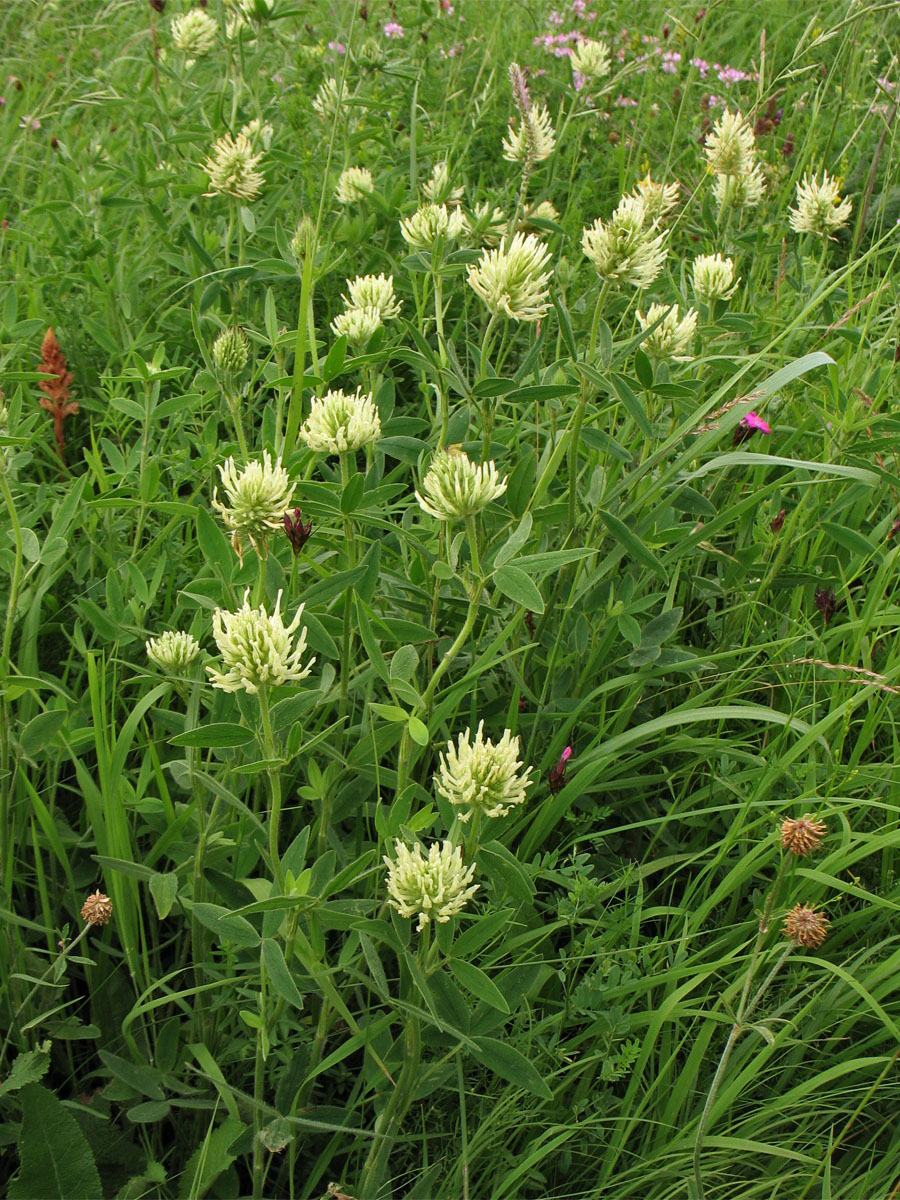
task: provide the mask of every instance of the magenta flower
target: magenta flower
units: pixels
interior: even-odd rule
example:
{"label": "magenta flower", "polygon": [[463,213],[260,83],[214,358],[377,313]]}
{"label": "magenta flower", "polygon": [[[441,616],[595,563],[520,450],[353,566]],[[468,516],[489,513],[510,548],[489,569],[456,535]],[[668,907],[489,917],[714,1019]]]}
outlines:
{"label": "magenta flower", "polygon": [[768,423],[752,409],[740,421],[734,431],[733,444],[737,445],[748,439],[754,431],[770,435],[772,431]]}
{"label": "magenta flower", "polygon": [[566,781],[565,776],[567,763],[572,755],[573,751],[571,746],[566,746],[556,766],[548,772],[547,781],[552,794],[556,794],[562,789]]}
{"label": "magenta flower", "polygon": [[392,21],[386,23],[384,27],[384,36],[391,38],[402,38],[404,35],[404,30],[402,25],[396,22]]}

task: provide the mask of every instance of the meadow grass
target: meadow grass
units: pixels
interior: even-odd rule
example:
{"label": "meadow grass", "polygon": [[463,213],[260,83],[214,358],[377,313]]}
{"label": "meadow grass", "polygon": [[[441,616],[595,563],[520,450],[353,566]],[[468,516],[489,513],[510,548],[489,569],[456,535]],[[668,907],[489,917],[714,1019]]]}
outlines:
{"label": "meadow grass", "polygon": [[[0,916],[0,1132],[9,1197],[570,1198],[602,1200],[890,1199],[898,1195],[900,812],[897,787],[899,424],[893,411],[897,354],[896,7],[893,3],[735,4],[339,0],[167,0],[20,0],[2,9],[0,406]],[[726,110],[744,116],[738,167],[725,176],[715,149]],[[603,40],[610,61],[593,77],[572,74],[585,38]],[[840,191],[814,211],[796,189],[826,170]],[[732,275],[710,296],[696,258],[727,257]],[[673,193],[617,210],[647,176]]]}

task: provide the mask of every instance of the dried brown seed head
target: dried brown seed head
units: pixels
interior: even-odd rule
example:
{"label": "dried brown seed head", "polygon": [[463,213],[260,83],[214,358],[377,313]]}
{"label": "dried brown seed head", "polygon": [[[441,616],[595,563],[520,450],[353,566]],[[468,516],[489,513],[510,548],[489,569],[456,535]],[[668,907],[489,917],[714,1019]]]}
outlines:
{"label": "dried brown seed head", "polygon": [[825,823],[809,814],[805,814],[799,818],[786,818],[781,825],[781,844],[783,849],[798,856],[806,855],[818,849],[827,830]]}
{"label": "dried brown seed head", "polygon": [[106,895],[98,891],[88,896],[81,909],[81,918],[90,925],[104,925],[108,923],[112,914],[112,903]]}
{"label": "dried brown seed head", "polygon": [[800,946],[813,949],[819,947],[825,939],[830,923],[824,914],[807,905],[798,904],[785,915],[783,929],[784,936]]}

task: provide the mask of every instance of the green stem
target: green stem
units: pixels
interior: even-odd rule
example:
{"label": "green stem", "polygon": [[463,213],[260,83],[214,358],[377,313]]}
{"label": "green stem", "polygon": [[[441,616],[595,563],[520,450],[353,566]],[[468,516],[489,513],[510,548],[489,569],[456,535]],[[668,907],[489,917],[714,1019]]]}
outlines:
{"label": "green stem", "polygon": [[66,945],[16,1008],[13,1017],[10,1028],[7,1032],[0,1050],[0,1060],[1,1062],[11,1039],[13,1030],[18,1028],[17,1022],[20,1015],[40,988],[58,968],[59,963],[66,959],[85,937],[92,927],[92,923],[87,922],[79,933],[71,942]]}
{"label": "green stem", "polygon": [[793,943],[789,944],[751,1000],[750,993],[763,943],[769,928],[769,923],[777,894],[789,860],[784,855],[775,879],[767,897],[750,960],[747,969],[735,1019],[711,1084],[699,1122],[693,1150],[693,1170],[697,1195],[696,1200],[706,1200],[702,1178],[701,1157],[702,1147],[716,1097],[733,1050],[745,1027],[744,1022],[760,1001],[794,947]]}
{"label": "green stem", "polygon": [[228,391],[224,391],[225,399],[232,419],[241,455],[245,464],[249,461],[248,448],[244,432],[240,410],[240,403],[239,398]]}
{"label": "green stem", "polygon": [[276,757],[276,750],[269,709],[267,693],[265,687],[260,687],[258,694],[262,730],[263,752],[267,762],[266,773],[270,794],[269,833],[269,852],[276,883],[280,895],[285,893],[284,873],[279,850],[279,833],[282,803],[282,794],[280,772],[274,764]]}
{"label": "green stem", "polygon": [[395,1140],[412,1100],[412,1096],[419,1077],[421,1054],[420,1026],[417,1018],[408,1014],[404,1031],[404,1052],[403,1063],[397,1083],[391,1096],[375,1125],[375,1137],[364,1167],[358,1195],[366,1200],[377,1200],[380,1184],[385,1172]]}
{"label": "green stem", "polygon": [[[353,639],[353,589],[347,587],[344,598],[343,628],[339,716],[342,721],[346,717],[348,709]],[[356,563],[355,525],[351,517],[344,516],[344,526],[346,569],[351,569]],[[352,456],[348,451],[340,455],[342,494],[350,482]]]}
{"label": "green stem", "polygon": [[[12,639],[23,573],[23,544],[21,528],[13,498],[4,469],[4,463],[0,460],[0,489],[9,517],[13,536],[14,552],[13,566],[9,587],[6,616],[0,647],[0,682],[5,682],[9,673]],[[12,787],[12,778],[10,772],[10,715],[9,702],[5,693],[0,698],[0,884],[5,884],[8,873],[7,855],[12,845],[8,842]]]}
{"label": "green stem", "polygon": [[[444,336],[443,315],[442,278],[438,270],[433,270],[435,320],[435,326],[438,342],[439,357],[442,368],[449,364]],[[449,419],[449,405],[443,371],[439,375],[439,399],[441,426],[439,444],[441,448],[446,444]]]}
{"label": "green stem", "polygon": [[[590,393],[590,384],[586,376],[582,381],[579,397],[573,419],[568,450],[569,493],[568,502],[568,528],[571,535],[575,525],[577,490],[578,453],[581,430]],[[591,365],[595,349],[602,309],[608,290],[608,282],[604,281],[597,298],[593,315],[586,361]]]}

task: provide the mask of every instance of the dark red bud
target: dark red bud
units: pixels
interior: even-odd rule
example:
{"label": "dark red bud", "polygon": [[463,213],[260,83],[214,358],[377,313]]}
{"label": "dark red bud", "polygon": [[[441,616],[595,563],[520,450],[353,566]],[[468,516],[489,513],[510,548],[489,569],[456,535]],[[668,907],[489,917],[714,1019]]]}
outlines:
{"label": "dark red bud", "polygon": [[786,511],[783,507],[776,516],[771,520],[770,525],[772,532],[776,533],[780,531],[783,526],[786,512]]}
{"label": "dark red bud", "polygon": [[299,555],[312,533],[312,521],[303,522],[301,508],[295,508],[293,514],[286,512],[283,519],[285,531],[295,556]]}

